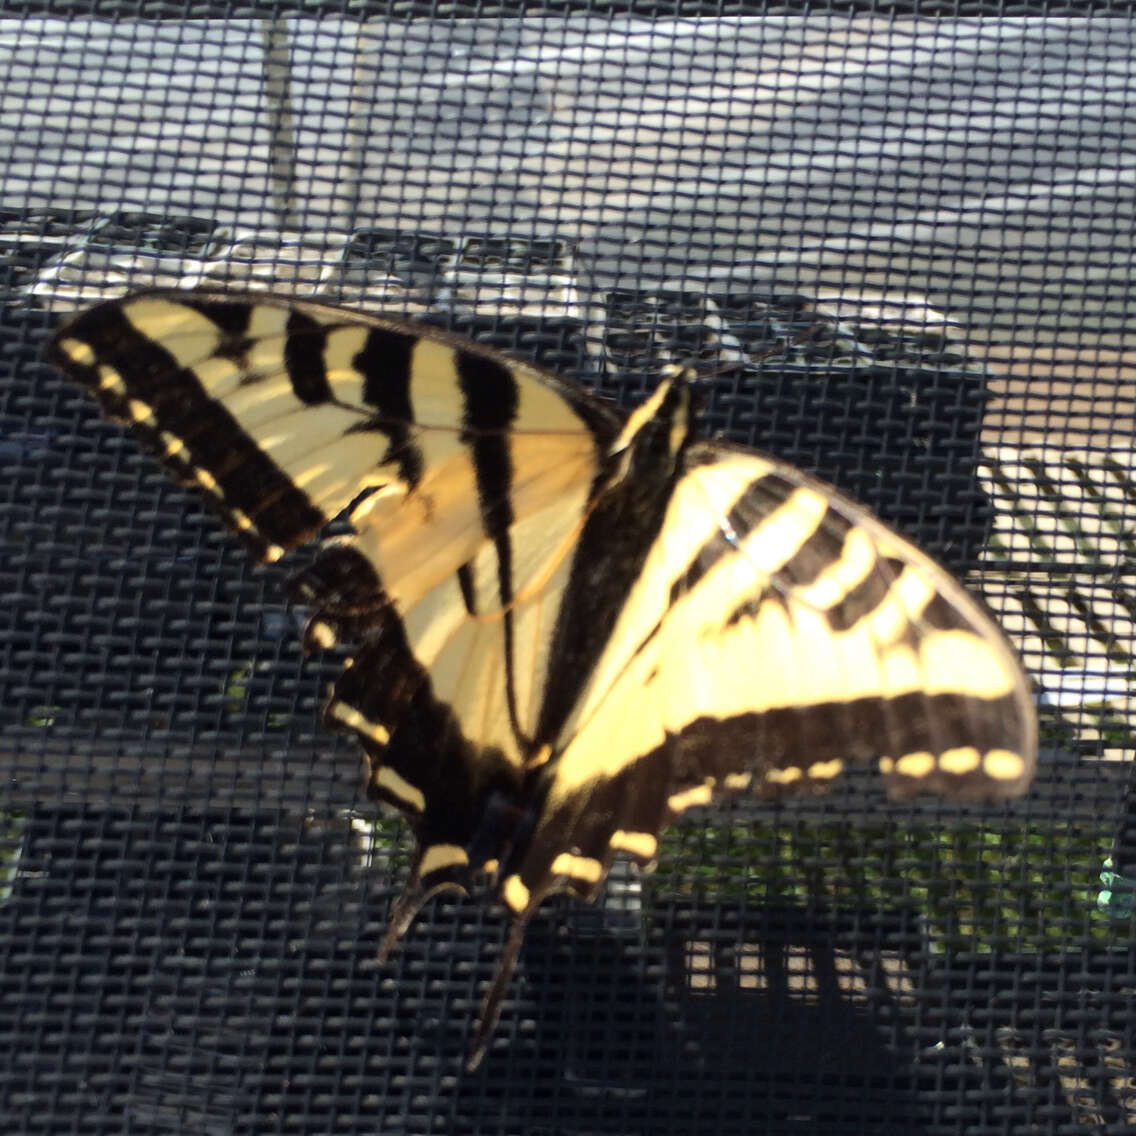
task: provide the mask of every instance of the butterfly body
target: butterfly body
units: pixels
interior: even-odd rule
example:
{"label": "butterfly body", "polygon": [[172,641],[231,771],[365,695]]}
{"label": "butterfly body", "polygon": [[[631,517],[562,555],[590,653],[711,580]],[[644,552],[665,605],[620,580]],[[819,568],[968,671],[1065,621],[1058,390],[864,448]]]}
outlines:
{"label": "butterfly body", "polygon": [[385,954],[429,896],[443,887],[470,888],[480,872],[491,871],[515,925],[484,1007],[474,1060],[487,1044],[529,917],[550,892],[594,897],[617,853],[651,865],[661,829],[686,809],[741,790],[767,796],[822,790],[852,762],[873,762],[896,798],[926,789],[963,799],[1000,798],[1023,792],[1033,772],[1037,732],[1028,684],[1012,650],[986,612],[950,575],[857,504],[785,463],[749,450],[696,440],[689,373],[674,367],[646,403],[625,419],[560,378],[438,329],[284,299],[170,292],[138,295],[92,308],[59,332],[51,356],[182,478],[198,487],[259,560],[276,560],[344,513],[353,533],[328,543],[290,589],[310,610],[305,647],[356,646],[323,712],[326,724],[353,734],[367,755],[369,792],[408,815],[419,841],[409,883],[390,919]]}

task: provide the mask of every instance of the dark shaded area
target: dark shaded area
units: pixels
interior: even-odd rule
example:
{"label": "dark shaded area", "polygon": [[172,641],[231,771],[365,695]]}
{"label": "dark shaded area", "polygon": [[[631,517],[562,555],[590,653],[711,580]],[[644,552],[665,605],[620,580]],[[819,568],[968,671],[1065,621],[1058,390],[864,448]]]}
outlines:
{"label": "dark shaded area", "polygon": [[913,913],[673,901],[644,909],[645,921],[609,901],[608,909],[551,903],[530,929],[513,1002],[482,1071],[467,1077],[460,1072],[477,983],[484,981],[501,938],[499,925],[471,900],[432,907],[385,969],[374,958],[394,883],[384,867],[359,875],[346,823],[302,824],[279,814],[44,808],[28,818],[19,875],[0,913],[0,1044],[10,1057],[0,1079],[8,1122],[20,1132],[93,1131],[272,1132],[284,1114],[302,1131],[513,1132],[708,1133],[892,1133],[1059,1130],[1098,1114],[1102,1132],[1121,1131],[1129,1097],[1117,1063],[1133,1008],[1121,991],[1136,980],[1131,949],[1109,951],[1070,941],[1053,956],[936,956]]}

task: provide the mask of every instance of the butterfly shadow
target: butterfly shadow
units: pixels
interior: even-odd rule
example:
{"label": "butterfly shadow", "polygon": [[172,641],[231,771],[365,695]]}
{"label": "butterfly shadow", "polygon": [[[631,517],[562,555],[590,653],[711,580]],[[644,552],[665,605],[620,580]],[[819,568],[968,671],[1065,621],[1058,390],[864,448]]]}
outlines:
{"label": "butterfly shadow", "polygon": [[558,1131],[657,1132],[664,1121],[687,1133],[751,1133],[771,1124],[811,1133],[919,1133],[929,1121],[916,1095],[916,1072],[896,1056],[905,1049],[901,997],[884,976],[893,968],[891,952],[872,951],[882,941],[913,940],[918,928],[866,926],[863,921],[782,908],[745,913],[725,906],[655,910],[645,932],[638,918],[616,909],[581,909],[565,903],[536,918],[528,934],[513,999],[482,1069],[456,1086],[455,1111],[476,1122],[489,1101],[497,1117],[502,1107],[516,1120]]}

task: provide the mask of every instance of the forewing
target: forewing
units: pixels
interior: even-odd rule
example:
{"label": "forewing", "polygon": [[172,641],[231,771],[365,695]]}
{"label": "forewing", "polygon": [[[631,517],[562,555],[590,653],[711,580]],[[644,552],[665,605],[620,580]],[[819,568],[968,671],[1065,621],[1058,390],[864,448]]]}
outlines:
{"label": "forewing", "polygon": [[765,795],[821,789],[851,761],[875,761],[894,799],[929,790],[957,800],[993,800],[1017,796],[1031,783],[1036,757],[1036,717],[1028,680],[1014,651],[986,608],[935,562],[864,509],[829,487],[774,459],[712,446],[693,448],[675,506],[708,510],[719,519],[718,529],[699,545],[675,585],[666,620],[668,729],[682,740],[683,775],[696,768],[719,784],[729,775],[752,775],[752,788]]}
{"label": "forewing", "polygon": [[123,422],[184,481],[199,488],[259,560],[273,560],[306,541],[348,507],[361,547],[381,575],[388,593],[411,603],[498,536],[509,521],[545,506],[596,463],[596,453],[618,430],[618,421],[580,390],[547,373],[431,327],[290,300],[188,292],[146,292],[94,306],[60,329],[48,351],[53,362],[97,397],[108,416]]}

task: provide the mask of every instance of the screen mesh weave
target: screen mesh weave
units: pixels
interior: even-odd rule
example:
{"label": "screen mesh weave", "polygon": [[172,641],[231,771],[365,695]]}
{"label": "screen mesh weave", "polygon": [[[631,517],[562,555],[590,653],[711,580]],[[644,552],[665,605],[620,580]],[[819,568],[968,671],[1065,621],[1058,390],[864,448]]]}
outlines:
{"label": "screen mesh weave", "polygon": [[[1133,923],[1136,825],[1131,779],[1136,491],[1132,278],[1136,25],[1106,18],[927,20],[813,10],[797,18],[634,16],[604,4],[519,17],[491,8],[406,6],[363,19],[350,7],[143,3],[55,8],[9,4],[0,23],[0,447],[6,470],[0,502],[0,1115],[6,1132],[889,1133],[1130,1132],[1136,1125]],[[385,967],[375,957],[411,848],[405,828],[365,802],[354,745],[317,729],[318,709],[342,659],[304,659],[278,568],[255,569],[209,514],[41,358],[61,314],[135,287],[261,288],[427,319],[516,352],[632,407],[676,358],[706,372],[705,430],[773,451],[859,497],[961,575],[1001,619],[1035,679],[1042,716],[1042,759],[1034,790],[1014,806],[893,805],[856,777],[828,797],[775,807],[744,801],[692,812],[667,833],[656,874],[617,868],[596,906],[551,901],[532,925],[494,1046],[476,1074],[461,1072],[471,1024],[505,929],[485,894],[430,904]]]}

